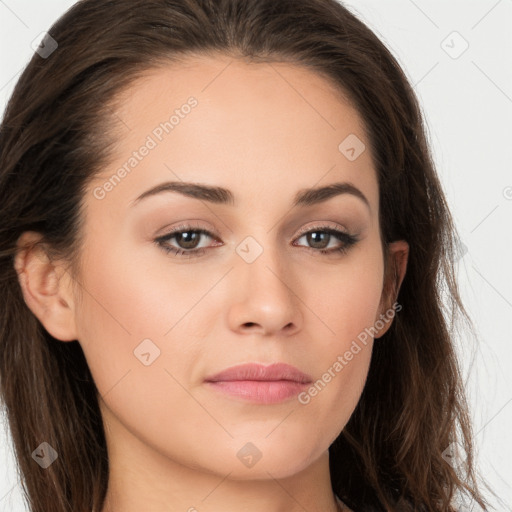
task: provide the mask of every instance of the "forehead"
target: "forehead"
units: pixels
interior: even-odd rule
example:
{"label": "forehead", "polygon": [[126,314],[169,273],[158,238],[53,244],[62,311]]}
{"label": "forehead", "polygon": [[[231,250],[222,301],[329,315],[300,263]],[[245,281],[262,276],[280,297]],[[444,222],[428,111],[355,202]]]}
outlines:
{"label": "forehead", "polygon": [[[218,120],[226,128],[233,127],[234,122],[243,119],[253,123],[266,121],[266,133],[272,133],[272,125],[283,118],[290,121],[285,132],[296,135],[291,122],[301,116],[316,128],[340,132],[349,127],[364,137],[364,123],[344,92],[331,78],[303,65],[284,62],[253,63],[220,55],[212,56],[203,55],[186,58],[148,70],[117,97],[115,113],[119,119],[142,127],[146,121],[165,120],[169,118],[168,114],[179,108],[192,95],[200,101],[202,115],[211,114],[210,121]],[[306,135],[312,130],[302,129]],[[126,129],[131,130],[131,125],[124,125]]]}
{"label": "forehead", "polygon": [[[145,189],[164,181],[180,179],[223,186],[248,199],[257,194],[283,201],[300,189],[348,180],[363,191],[371,202],[377,204],[378,198],[377,182],[363,120],[339,88],[323,76],[310,69],[290,63],[250,63],[223,56],[197,56],[151,69],[118,96],[114,113],[119,121],[119,134],[112,164],[96,178],[95,185],[108,178],[123,166],[126,171],[122,180],[109,195],[111,201],[116,197],[128,204]],[[143,157],[133,155],[145,146],[150,148]]]}

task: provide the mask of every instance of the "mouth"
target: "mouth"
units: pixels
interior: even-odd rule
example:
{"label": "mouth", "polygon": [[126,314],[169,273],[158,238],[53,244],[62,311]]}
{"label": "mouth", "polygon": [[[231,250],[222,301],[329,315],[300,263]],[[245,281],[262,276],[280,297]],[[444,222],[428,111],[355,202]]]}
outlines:
{"label": "mouth", "polygon": [[277,363],[269,366],[254,363],[234,366],[206,378],[205,383],[212,389],[231,397],[255,403],[266,404],[279,403],[290,399],[302,391],[312,382],[312,378],[295,367],[284,363]]}

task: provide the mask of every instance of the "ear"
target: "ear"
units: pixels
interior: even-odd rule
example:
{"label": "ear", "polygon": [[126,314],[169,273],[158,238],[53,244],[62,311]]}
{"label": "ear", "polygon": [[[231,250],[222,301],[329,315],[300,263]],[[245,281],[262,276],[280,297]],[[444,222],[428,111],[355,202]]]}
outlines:
{"label": "ear", "polygon": [[379,315],[375,320],[376,327],[383,324],[382,328],[378,328],[375,339],[382,337],[387,331],[391,325],[394,317],[394,306],[400,287],[405,276],[407,266],[409,251],[409,244],[404,240],[392,242],[387,245],[388,251],[386,255],[388,264],[386,274],[384,278],[384,283],[379,310]]}
{"label": "ear", "polygon": [[74,314],[74,306],[71,282],[71,278],[65,267],[64,262],[58,262],[52,261],[45,244],[40,242],[42,235],[32,231],[26,231],[19,238],[17,242],[17,250],[14,260],[14,265],[26,304],[43,325],[50,335],[61,341],[71,341],[77,339],[77,335]]}

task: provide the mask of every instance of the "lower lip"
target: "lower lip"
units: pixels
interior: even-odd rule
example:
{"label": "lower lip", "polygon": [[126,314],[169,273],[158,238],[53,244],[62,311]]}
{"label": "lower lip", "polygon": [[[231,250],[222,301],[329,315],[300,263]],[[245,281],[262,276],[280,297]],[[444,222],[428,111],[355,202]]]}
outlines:
{"label": "lower lip", "polygon": [[218,391],[233,396],[256,403],[267,404],[279,403],[289,399],[304,390],[307,384],[291,381],[282,380],[280,381],[228,381],[206,382],[212,387]]}

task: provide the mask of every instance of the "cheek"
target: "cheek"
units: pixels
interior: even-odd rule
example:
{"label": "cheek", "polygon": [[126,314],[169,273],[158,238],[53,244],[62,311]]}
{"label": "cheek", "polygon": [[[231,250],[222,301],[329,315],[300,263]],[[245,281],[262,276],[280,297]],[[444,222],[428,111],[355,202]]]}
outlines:
{"label": "cheek", "polygon": [[[149,352],[152,360],[161,348],[164,333],[169,330],[175,320],[168,315],[173,305],[168,303],[169,297],[162,294],[164,287],[162,282],[148,281],[140,262],[129,256],[134,253],[119,241],[102,239],[97,236],[84,255],[82,278],[83,292],[83,302],[77,313],[78,336],[100,394],[107,391],[128,372],[144,367],[140,355]],[[139,346],[145,348],[143,352],[137,350]]]}
{"label": "cheek", "polygon": [[[111,235],[116,231],[110,228],[108,237],[100,233],[95,233],[94,243],[88,243],[88,251],[84,254],[82,280],[83,286],[83,304],[77,312],[78,337],[100,395],[108,394],[111,401],[115,385],[118,392],[129,387],[129,381],[138,382],[134,390],[130,390],[128,395],[117,396],[116,403],[125,403],[129,407],[127,400],[133,400],[135,405],[143,389],[151,394],[158,390],[180,389],[179,384],[170,377],[166,369],[187,387],[188,371],[201,352],[200,341],[209,327],[208,318],[218,318],[218,314],[207,315],[211,310],[209,297],[201,299],[222,275],[225,269],[191,271],[191,265],[172,265],[164,253],[150,244],[137,248],[133,242],[125,242],[121,236],[116,240]],[[215,306],[218,312],[218,301]]]}
{"label": "cheek", "polygon": [[329,269],[321,268],[316,272],[312,269],[306,273],[301,285],[301,295],[307,298],[307,305],[321,322],[316,322],[324,334],[326,350],[344,351],[349,348],[352,340],[356,338],[368,328],[372,327],[378,317],[383,285],[383,263],[379,251],[374,248],[378,244],[366,244]]}
{"label": "cheek", "polygon": [[309,359],[316,368],[316,381],[299,397],[299,402],[304,408],[309,409],[309,414],[325,426],[327,437],[334,439],[349,419],[358,402],[365,383],[372,354],[374,328],[379,317],[379,306],[382,292],[383,262],[377,257],[373,257],[370,250],[348,259],[327,277],[309,275],[302,292],[311,299],[308,304],[323,324],[316,323],[325,335],[315,337],[315,349],[310,352]]}

